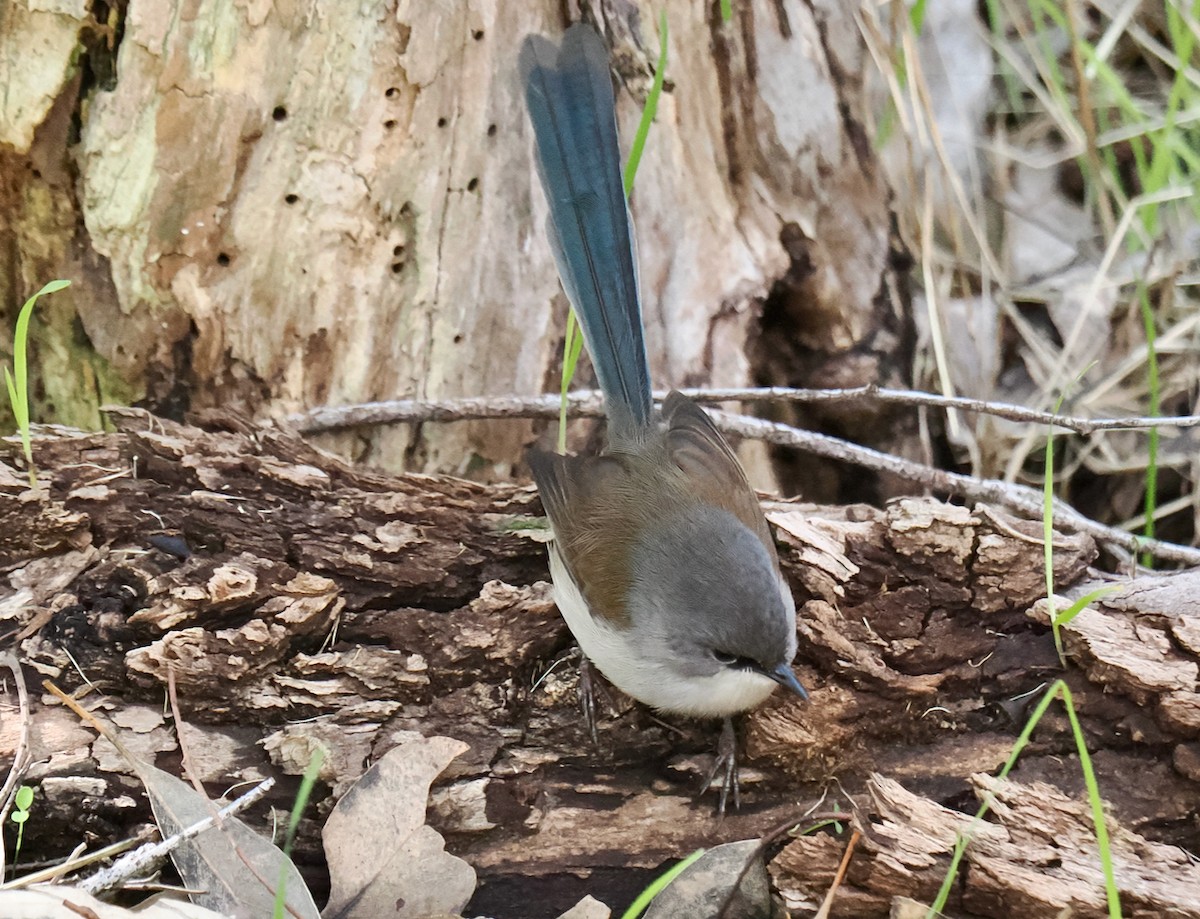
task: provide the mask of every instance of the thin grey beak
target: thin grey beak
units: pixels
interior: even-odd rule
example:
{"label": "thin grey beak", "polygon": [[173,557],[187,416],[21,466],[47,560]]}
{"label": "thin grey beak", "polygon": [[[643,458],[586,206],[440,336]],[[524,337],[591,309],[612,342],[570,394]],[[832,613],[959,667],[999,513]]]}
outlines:
{"label": "thin grey beak", "polygon": [[765,673],[768,677],[784,687],[790,690],[804,700],[808,700],[808,693],[798,680],[789,663],[782,663],[772,671]]}

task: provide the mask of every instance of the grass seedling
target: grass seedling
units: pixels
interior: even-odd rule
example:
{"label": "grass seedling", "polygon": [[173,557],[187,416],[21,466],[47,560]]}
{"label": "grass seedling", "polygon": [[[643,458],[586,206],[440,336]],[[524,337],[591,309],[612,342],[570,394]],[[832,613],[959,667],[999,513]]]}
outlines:
{"label": "grass seedling", "polygon": [[1060,661],[1065,664],[1059,629],[1067,624],[1092,603],[1102,597],[1119,589],[1116,585],[1109,585],[1094,590],[1077,599],[1065,609],[1054,613],[1051,618],[1051,624]]}
{"label": "grass seedling", "polygon": [[[1159,416],[1161,395],[1157,347],[1157,334],[1156,321],[1145,282],[1138,282],[1138,298],[1147,346],[1147,366],[1148,414],[1152,417]],[[1147,448],[1148,454],[1145,476],[1145,489],[1144,508],[1145,520],[1143,534],[1148,540],[1155,537],[1155,513],[1157,509],[1157,470],[1159,439],[1159,428],[1153,427],[1148,430]],[[1141,561],[1145,567],[1153,566],[1153,557],[1148,553],[1144,553]]]}
{"label": "grass seedling", "polygon": [[31,443],[27,378],[28,371],[27,358],[28,328],[33,308],[40,297],[66,288],[71,282],[64,280],[54,280],[46,284],[25,302],[18,315],[14,331],[13,360],[13,371],[5,366],[5,380],[12,410],[21,439],[23,450],[27,463],[30,488],[37,489],[36,469],[33,461]]}
{"label": "grass seedling", "polygon": [[[1044,567],[1047,603],[1050,611],[1052,634],[1057,654],[1064,669],[1066,664],[1060,628],[1071,621],[1084,609],[1097,599],[1119,588],[1112,586],[1101,587],[1077,599],[1065,610],[1057,612],[1054,602],[1054,590],[1053,545],[1054,534],[1053,523],[1054,441],[1053,426],[1048,426],[1043,481],[1043,537]],[[1053,408],[1053,414],[1059,414],[1065,395],[1060,395]],[[1076,383],[1091,369],[1090,365],[1072,381]]]}
{"label": "grass seedling", "polygon": [[[1126,16],[1107,11],[1084,29],[1077,2],[1060,3],[1050,0],[987,0],[997,46],[1001,49],[1006,28],[1016,31],[1044,91],[1045,107],[1076,154],[1086,182],[1086,199],[1098,207],[1111,248],[1122,245],[1128,252],[1165,248],[1167,259],[1180,256],[1170,238],[1180,221],[1168,218],[1164,209],[1187,208],[1191,223],[1200,215],[1200,156],[1196,125],[1200,118],[1200,83],[1194,65],[1200,34],[1200,5],[1192,0],[1169,0],[1162,7],[1161,32],[1148,29],[1139,15]],[[1146,280],[1137,283],[1137,297],[1145,330],[1147,353],[1146,383],[1150,415],[1158,415],[1162,400],[1156,326]],[[1145,474],[1144,536],[1154,538],[1158,495],[1159,431],[1150,429]],[[1154,92],[1135,82],[1112,61],[1119,40],[1137,50],[1148,65],[1161,75]],[[1068,40],[1071,68],[1060,67],[1064,39]],[[1115,223],[1112,214],[1122,210],[1134,220],[1131,233],[1124,217]],[[1026,89],[1038,95],[1039,87],[1030,82]],[[1149,566],[1152,560],[1143,554],[1142,564]],[[1023,26],[1022,4],[1029,18]]]}
{"label": "grass seedling", "polygon": [[796,833],[795,836],[804,836],[813,834],[823,829],[832,827],[835,833],[839,835],[845,831],[845,827],[842,822],[833,818],[827,818],[811,825]]}
{"label": "grass seedling", "polygon": [[561,454],[566,454],[566,432],[568,393],[583,346],[583,336],[573,309],[569,309],[564,343],[564,355],[563,370],[561,379],[559,423],[557,441],[557,451]]}
{"label": "grass seedling", "polygon": [[[623,176],[623,185],[626,198],[630,195],[649,131],[657,110],[657,105],[662,91],[666,65],[668,32],[666,15],[664,11],[660,16],[660,50],[653,82],[645,104],[633,142]],[[564,356],[560,395],[560,409],[557,448],[559,453],[566,453],[567,396],[583,346],[583,337],[573,310],[569,312],[564,343]]]}
{"label": "grass seedling", "polygon": [[[1015,764],[1020,754],[1027,745],[1034,730],[1051,703],[1061,695],[1074,738],[1090,806],[1105,886],[1108,914],[1111,919],[1121,919],[1122,914],[1113,866],[1111,844],[1104,815],[1103,804],[1094,770],[1069,689],[1063,680],[1057,680],[1046,692],[1027,721],[998,777],[1003,781]],[[991,808],[990,794],[984,800],[967,829],[960,834],[953,853],[950,866],[936,897],[926,913],[926,919],[934,919],[944,911],[963,856],[976,828]]]}
{"label": "grass seedling", "polygon": [[706,850],[700,849],[692,853],[651,882],[638,896],[630,906],[622,915],[622,919],[637,919],[649,906],[655,897],[668,887],[677,877],[704,854]]}
{"label": "grass seedling", "polygon": [[[301,817],[306,808],[321,767],[326,757],[325,748],[317,747],[313,752],[303,775],[289,819],[282,853],[289,858]],[[287,867],[286,862],[281,865],[273,910],[273,919],[285,919],[287,914],[286,901],[286,887]]]}
{"label": "grass seedling", "polygon": [[[889,94],[886,105],[875,131],[873,143],[877,150],[882,150],[893,135],[898,121],[898,99],[893,95]],[[905,42],[897,40],[891,62],[894,71],[896,88],[902,91],[907,89],[909,80],[909,67],[906,57]],[[914,43],[921,36],[926,14],[926,0],[917,0],[907,14],[907,26],[902,25],[898,20],[894,23],[897,28],[908,28]]]}
{"label": "grass seedling", "polygon": [[[1049,425],[1047,429],[1044,463],[1043,482],[1043,539],[1044,571],[1047,603],[1050,610],[1053,638],[1060,662],[1065,668],[1065,660],[1059,629],[1055,622],[1054,587],[1053,549],[1054,531],[1053,525],[1054,481],[1054,435],[1053,426]],[[1065,395],[1060,395],[1056,402],[1053,410],[1054,414],[1059,414]]]}
{"label": "grass seedling", "polygon": [[13,811],[10,816],[10,820],[17,825],[17,833],[13,855],[13,862],[14,868],[18,860],[23,838],[23,829],[30,816],[30,809],[34,800],[34,787],[23,785],[17,789],[14,799]]}
{"label": "grass seedling", "polygon": [[637,170],[642,156],[649,131],[655,117],[664,82],[667,59],[668,26],[665,11],[660,16],[660,49],[654,79],[637,128],[623,176],[623,183],[626,199],[631,195]]}

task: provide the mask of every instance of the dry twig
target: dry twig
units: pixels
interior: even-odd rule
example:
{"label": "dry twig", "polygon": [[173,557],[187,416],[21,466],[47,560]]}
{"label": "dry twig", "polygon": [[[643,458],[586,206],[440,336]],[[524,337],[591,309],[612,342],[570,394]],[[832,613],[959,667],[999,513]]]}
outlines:
{"label": "dry twig", "polygon": [[[911,406],[931,406],[990,415],[1016,422],[1051,425],[1085,436],[1103,430],[1130,430],[1167,427],[1187,428],[1200,426],[1200,415],[1169,417],[1088,418],[1030,409],[1015,404],[904,390],[885,389],[870,385],[840,389],[797,389],[784,387],[731,389],[684,389],[680,392],[702,403],[741,402],[746,404],[799,402],[803,403],[864,400]],[[512,418],[557,418],[560,407],[560,396],[538,396],[471,397],[434,400],[393,400],[313,409],[287,416],[284,421],[302,434],[314,434],[360,426],[422,422],[444,422]],[[603,417],[603,402],[599,391],[578,391],[567,396],[569,417]],[[666,390],[653,393],[658,400],[665,398]]]}
{"label": "dry twig", "polygon": [[[745,438],[756,439],[894,475],[939,493],[998,504],[1035,520],[1043,515],[1042,493],[1018,484],[949,472],[828,436],[745,415],[714,411],[712,416],[721,430]],[[1030,410],[1014,405],[865,386],[839,390],[758,389],[736,390],[683,390],[685,394],[704,402],[817,401],[862,398],[912,405],[931,405],[987,413],[1012,420],[1054,425],[1084,434],[1099,430],[1200,425],[1200,415],[1171,418],[1086,419]],[[557,417],[561,403],[557,396],[452,399],[428,401],[406,400],[317,409],[288,417],[287,421],[304,434],[360,425],[421,421],[457,421],[490,418]],[[1200,549],[1140,538],[1122,530],[1093,521],[1062,502],[1055,501],[1053,516],[1055,526],[1089,534],[1100,542],[1133,555],[1146,552],[1162,560],[1200,566]],[[600,393],[591,390],[569,396],[569,415],[597,417],[604,413]]]}
{"label": "dry twig", "polygon": [[96,873],[79,884],[79,888],[87,893],[94,894],[117,886],[125,880],[144,872],[148,867],[167,857],[171,851],[187,840],[195,837],[223,819],[232,816],[257,802],[275,785],[275,778],[268,777],[249,791],[215,813],[162,841],[143,846],[123,857],[108,868]]}

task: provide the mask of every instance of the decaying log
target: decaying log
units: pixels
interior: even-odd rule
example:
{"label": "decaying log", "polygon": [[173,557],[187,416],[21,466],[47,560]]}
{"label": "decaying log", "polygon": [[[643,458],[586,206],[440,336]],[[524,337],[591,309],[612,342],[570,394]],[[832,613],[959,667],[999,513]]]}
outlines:
{"label": "decaying log", "polygon": [[[643,886],[647,872],[700,845],[758,835],[815,804],[854,813],[865,834],[837,916],[885,916],[892,894],[928,898],[944,873],[959,811],[974,811],[976,789],[1002,764],[1040,691],[1061,676],[1074,694],[1110,812],[1155,877],[1148,894],[1132,867],[1123,877],[1131,901],[1162,904],[1162,891],[1200,899],[1200,881],[1173,845],[1197,848],[1200,621],[1196,573],[1114,582],[1118,590],[1063,628],[1069,667],[1060,666],[1046,622],[1040,521],[1020,521],[987,506],[960,507],[925,498],[900,499],[883,509],[767,504],[799,610],[801,678],[813,693],[809,705],[778,697],[744,720],[743,808],[718,825],[709,802],[692,800],[716,739],[713,724],[663,721],[613,691],[594,750],[578,718],[574,667],[555,662],[572,646],[549,593],[537,496],[528,485],[485,486],[446,477],[384,475],[345,465],[285,430],[228,423],[192,427],[132,412],[116,416],[117,433],[46,432],[35,441],[42,488],[30,493],[10,442],[0,472],[0,557],[9,581],[0,603],[0,633],[22,658],[35,699],[38,675],[69,689],[123,730],[132,748],[164,769],[177,767],[179,743],[162,701],[172,673],[186,724],[179,727],[195,769],[215,794],[240,781],[301,772],[317,742],[329,748],[322,813],[371,760],[413,731],[454,737],[470,744],[431,795],[431,821],[481,875],[474,911],[499,916],[554,916],[587,892],[616,905]],[[81,838],[93,844],[127,835],[150,816],[136,783],[113,749],[44,696],[30,714],[34,765],[25,780],[41,788],[41,811],[26,829],[23,858],[63,855]],[[999,787],[1007,843],[981,846],[954,916],[1034,915],[1029,884],[1053,873],[1018,838],[1031,831],[1029,808],[1084,813],[1077,760],[1061,710],[1051,709],[1013,776],[1021,784]],[[790,843],[771,869],[781,889],[798,904],[827,888],[843,838],[819,836]],[[1097,552],[1089,538],[1059,533],[1054,550],[1056,589],[1077,593],[1106,578],[1089,568]],[[10,763],[21,728],[8,697],[0,711],[0,764]],[[1097,867],[1070,901],[1079,916],[1098,915]],[[1074,830],[1058,839],[1063,864],[1095,864]],[[301,853],[319,891],[321,872],[311,823]],[[273,804],[288,808],[295,783],[281,787]]]}
{"label": "decaying log", "polygon": [[[872,822],[858,821],[866,832],[839,898],[838,916],[885,916],[894,896],[919,896],[931,902],[945,876],[945,852],[953,847],[960,832],[971,836],[962,883],[956,886],[947,915],[1015,916],[1025,919],[1107,915],[1102,870],[1089,805],[1044,782],[1026,784],[976,775],[972,783],[991,800],[995,819],[973,825],[971,818],[906,790],[900,783],[877,776],[871,780],[869,806]],[[1108,827],[1126,916],[1200,917],[1200,863],[1179,847],[1156,843],[1111,822]],[[797,909],[820,898],[820,877],[836,867],[843,844],[832,837],[797,838],[772,863],[775,882]]]}

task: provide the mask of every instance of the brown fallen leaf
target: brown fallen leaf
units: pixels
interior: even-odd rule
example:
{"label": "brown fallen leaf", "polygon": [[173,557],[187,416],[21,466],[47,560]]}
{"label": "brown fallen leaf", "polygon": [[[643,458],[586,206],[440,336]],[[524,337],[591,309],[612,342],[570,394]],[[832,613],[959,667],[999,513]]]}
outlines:
{"label": "brown fallen leaf", "polygon": [[475,871],[469,864],[445,851],[443,837],[424,823],[430,784],[456,756],[469,749],[467,744],[444,736],[410,740],[391,750],[368,770],[333,809],[322,834],[331,881],[331,897],[322,915],[326,919],[376,919],[381,916],[416,919],[442,914],[459,915],[475,891]]}
{"label": "brown fallen leaf", "polygon": [[141,905],[135,910],[103,902],[89,894],[69,886],[42,884],[19,890],[0,891],[0,915],[8,919],[78,919],[82,916],[94,916],[98,919],[227,919],[228,914],[220,913],[177,899],[159,898]]}
{"label": "brown fallen leaf", "polygon": [[[220,824],[182,842],[169,854],[194,904],[231,916],[262,917],[274,915],[275,887],[282,881],[286,891],[286,915],[292,919],[318,919],[320,914],[298,870],[283,852],[236,817],[225,817]],[[161,836],[165,839],[207,819],[220,807],[182,780],[137,758],[124,744],[117,731],[48,683],[42,684],[99,731],[125,757],[145,787]]]}
{"label": "brown fallen leaf", "polygon": [[[317,919],[319,912],[298,870],[283,852],[236,817],[231,817],[182,844],[171,853],[171,858],[194,903],[235,916],[273,916],[276,886],[283,880],[286,893],[286,915],[292,919]],[[136,760],[134,766],[147,791],[157,823],[164,839],[210,816],[215,805],[181,779]]]}

